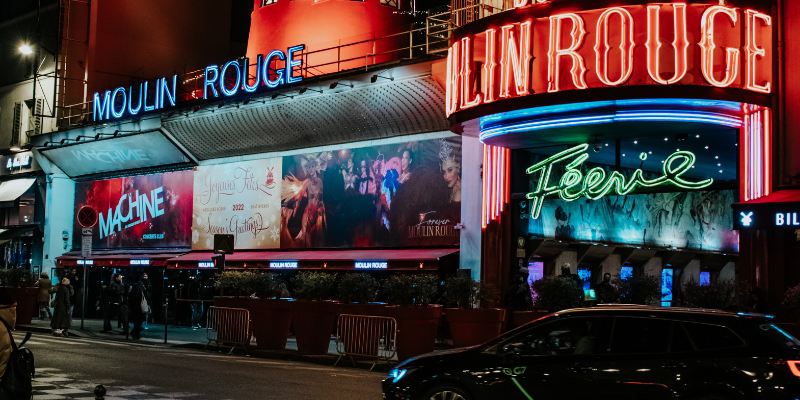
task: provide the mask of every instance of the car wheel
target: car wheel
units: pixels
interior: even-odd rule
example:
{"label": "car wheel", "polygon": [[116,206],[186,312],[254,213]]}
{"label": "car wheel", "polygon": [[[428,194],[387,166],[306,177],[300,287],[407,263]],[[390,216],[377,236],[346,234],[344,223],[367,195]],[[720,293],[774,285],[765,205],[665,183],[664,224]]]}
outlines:
{"label": "car wheel", "polygon": [[465,391],[459,388],[449,385],[441,385],[433,388],[429,390],[422,396],[422,400],[470,400],[470,398]]}

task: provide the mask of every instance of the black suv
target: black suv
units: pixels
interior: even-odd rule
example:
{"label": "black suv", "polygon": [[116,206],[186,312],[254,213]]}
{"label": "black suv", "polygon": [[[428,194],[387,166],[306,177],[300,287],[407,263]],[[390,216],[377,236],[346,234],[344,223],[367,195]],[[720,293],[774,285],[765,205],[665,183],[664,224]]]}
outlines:
{"label": "black suv", "polygon": [[394,400],[467,400],[490,399],[553,400],[577,399],[650,400],[675,399],[705,400],[772,399],[800,400],[800,342],[767,315],[702,310],[617,305],[568,310],[552,314],[509,332],[481,346],[429,354],[407,360],[399,364],[383,382],[384,398]]}

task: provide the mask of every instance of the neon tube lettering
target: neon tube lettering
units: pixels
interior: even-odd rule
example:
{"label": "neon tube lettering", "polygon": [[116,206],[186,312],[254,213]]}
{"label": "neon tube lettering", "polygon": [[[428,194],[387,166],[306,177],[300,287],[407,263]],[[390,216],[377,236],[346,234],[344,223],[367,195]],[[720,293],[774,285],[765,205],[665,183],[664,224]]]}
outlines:
{"label": "neon tube lettering", "polygon": [[131,116],[138,114],[142,107],[143,95],[142,93],[143,83],[139,83],[139,89],[138,104],[136,108],[133,107],[133,86],[129,86],[129,93],[127,107],[128,112]]}
{"label": "neon tube lettering", "polygon": [[[586,72],[586,68],[582,57],[577,52],[583,42],[586,33],[583,19],[575,13],[567,13],[550,17],[550,39],[548,55],[548,92],[552,93],[560,91],[559,84],[560,79],[559,64],[560,57],[567,56],[572,59],[572,64],[571,73],[574,86],[578,89],[586,89],[587,87],[584,76]],[[572,29],[570,34],[571,42],[569,46],[565,48],[560,47],[562,28],[562,21],[569,20],[572,24]]]}
{"label": "neon tube lettering", "polygon": [[480,93],[474,93],[474,75],[472,69],[474,62],[472,58],[472,48],[470,36],[467,36],[461,39],[462,54],[462,58],[460,75],[461,83],[460,106],[461,109],[469,108],[480,104],[482,98]]}
{"label": "neon tube lettering", "polygon": [[459,102],[459,69],[460,71],[459,65],[460,55],[459,50],[460,46],[460,42],[456,42],[448,49],[446,88],[446,114],[448,116],[457,110]]}
{"label": "neon tube lettering", "polygon": [[500,87],[499,92],[499,97],[504,98],[510,97],[510,81],[513,77],[514,82],[515,94],[522,97],[530,92],[530,75],[532,55],[531,54],[531,21],[527,21],[519,24],[518,35],[519,36],[518,43],[515,37],[513,24],[502,26],[501,31]]}
{"label": "neon tube lettering", "polygon": [[[239,60],[231,60],[224,64],[220,72],[220,77],[219,81],[220,87],[221,92],[226,96],[232,96],[236,94],[241,83],[242,74],[240,69]],[[225,78],[227,70],[231,67],[235,67],[234,70],[236,73],[236,78],[235,83],[229,90],[226,86]]]}
{"label": "neon tube lettering", "polygon": [[294,76],[294,68],[302,66],[302,59],[295,59],[294,56],[296,52],[299,52],[305,49],[305,44],[293,46],[287,49],[286,76],[286,83],[289,84],[296,83],[302,81],[302,70],[300,76]]}
{"label": "neon tube lettering", "polygon": [[[209,89],[210,87],[212,93],[214,98],[219,97],[219,94],[216,88],[215,84],[219,79],[219,67],[216,65],[210,65],[205,68],[204,75],[204,91],[203,98],[208,99]],[[147,106],[145,103],[145,107],[147,111]]]}
{"label": "neon tube lettering", "polygon": [[745,10],[746,34],[746,44],[745,48],[746,58],[746,79],[745,88],[751,90],[764,93],[771,93],[771,82],[767,82],[762,84],[756,83],[758,69],[757,64],[758,59],[766,56],[766,50],[758,45],[758,41],[756,29],[759,20],[766,26],[772,26],[772,21],[770,16],[750,9]]}
{"label": "neon tube lettering", "polygon": [[[148,81],[145,81],[144,84],[143,91],[143,95],[144,111],[146,112],[151,111],[155,109],[157,105],[156,101],[151,105],[148,104],[149,89],[149,85]],[[154,95],[157,101],[157,94],[155,88],[154,90]]]}
{"label": "neon tube lettering", "polygon": [[166,78],[162,78],[159,87],[159,100],[160,108],[164,108],[164,101],[166,98],[169,102],[170,106],[176,106],[177,82],[177,75],[173,75],[171,84],[172,90],[169,90],[170,86],[167,82]]}
{"label": "neon tube lettering", "polygon": [[263,61],[263,55],[257,55],[256,68],[255,80],[252,86],[249,83],[250,79],[249,72],[250,68],[249,63],[249,59],[245,57],[243,63],[245,67],[245,77],[242,81],[242,88],[245,92],[250,93],[255,92],[261,83],[261,76],[260,72]]}
{"label": "neon tube lettering", "polygon": [[111,99],[110,101],[111,91],[107,90],[104,93],[102,98],[100,97],[99,92],[94,92],[93,103],[93,120],[110,119],[110,107]]}
{"label": "neon tube lettering", "polygon": [[285,83],[284,72],[285,74],[285,68],[274,68],[274,73],[277,77],[273,80],[270,79],[270,66],[274,58],[284,61],[286,60],[286,56],[282,50],[273,50],[266,56],[262,70],[262,79],[269,88],[275,88]]}
{"label": "neon tube lettering", "polygon": [[672,45],[674,53],[674,73],[672,77],[668,79],[662,79],[660,71],[660,50],[662,46],[660,38],[660,13],[661,5],[648,5],[647,10],[648,31],[646,44],[647,52],[647,62],[648,72],[651,78],[656,82],[663,85],[667,85],[676,83],[683,79],[687,73],[688,69],[687,59],[689,43],[687,39],[686,18],[686,3],[676,3],[672,5],[673,10],[674,38]]}
{"label": "neon tube lettering", "polygon": [[[123,115],[126,108],[127,102],[127,96],[124,87],[117,87],[113,92],[111,96],[111,101],[110,105],[111,111],[111,115],[115,118],[119,118]],[[118,104],[117,97],[120,93],[122,97],[122,107],[118,112],[116,105]]]}
{"label": "neon tube lettering", "polygon": [[702,49],[701,56],[701,69],[705,78],[711,85],[719,87],[727,87],[734,83],[739,74],[739,67],[740,53],[739,49],[728,47],[725,48],[726,56],[726,69],[724,79],[719,80],[715,77],[714,70],[714,52],[717,47],[714,37],[715,31],[715,16],[722,14],[726,16],[730,19],[731,27],[735,27],[738,21],[736,9],[722,6],[712,6],[705,11],[701,20],[701,25],[702,39],[699,45]]}
{"label": "neon tube lettering", "polygon": [[[597,75],[601,82],[609,86],[617,86],[626,82],[630,77],[633,71],[634,27],[633,19],[630,13],[624,8],[616,7],[607,10],[602,13],[598,19],[596,30],[596,43],[595,47]],[[619,45],[620,57],[619,63],[621,74],[617,80],[612,80],[609,76],[608,66],[609,62],[609,54],[611,50],[609,43],[609,21],[612,15],[618,15],[620,20],[620,41]]]}
{"label": "neon tube lettering", "polygon": [[485,32],[485,60],[483,66],[482,83],[483,103],[489,103],[495,101],[495,73],[497,65],[496,58],[496,29],[487,29]]}
{"label": "neon tube lettering", "polygon": [[[667,157],[662,167],[662,176],[654,179],[645,178],[642,169],[636,169],[628,179],[621,172],[613,171],[609,174],[601,167],[594,167],[584,173],[583,163],[588,159],[588,144],[582,144],[563,151],[533,165],[525,171],[529,175],[538,174],[536,186],[532,192],[526,194],[526,198],[531,200],[531,217],[536,220],[540,215],[544,200],[548,197],[558,195],[563,201],[573,201],[583,198],[597,200],[609,194],[623,196],[629,194],[640,187],[649,188],[665,185],[673,185],[686,190],[696,190],[706,188],[714,182],[711,178],[699,181],[686,180],[682,175],[690,170],[696,161],[695,155],[688,151],[678,151]],[[550,183],[555,164],[566,162],[565,171],[556,186]],[[646,160],[648,153],[643,153],[639,156],[642,161]]]}

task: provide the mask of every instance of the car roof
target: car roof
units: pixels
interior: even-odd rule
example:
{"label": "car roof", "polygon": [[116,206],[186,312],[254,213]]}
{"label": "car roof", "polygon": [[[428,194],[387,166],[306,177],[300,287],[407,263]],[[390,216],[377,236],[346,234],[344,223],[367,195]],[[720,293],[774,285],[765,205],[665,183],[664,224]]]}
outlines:
{"label": "car roof", "polygon": [[651,315],[656,314],[663,317],[716,318],[768,319],[773,319],[772,315],[744,312],[735,312],[712,309],[677,307],[662,307],[645,305],[625,304],[602,304],[592,307],[576,308],[559,311],[553,314],[559,316],[584,315],[604,314],[607,315],[628,315],[647,314]]}

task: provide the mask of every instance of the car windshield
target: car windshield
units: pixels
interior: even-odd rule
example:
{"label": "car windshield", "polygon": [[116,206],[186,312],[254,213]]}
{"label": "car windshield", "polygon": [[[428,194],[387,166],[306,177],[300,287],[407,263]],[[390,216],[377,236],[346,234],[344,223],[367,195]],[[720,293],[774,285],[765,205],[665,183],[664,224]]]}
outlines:
{"label": "car windshield", "polygon": [[768,338],[771,342],[782,346],[791,350],[800,351],[800,341],[794,336],[786,330],[773,323],[769,323],[760,325],[761,330],[767,333]]}

